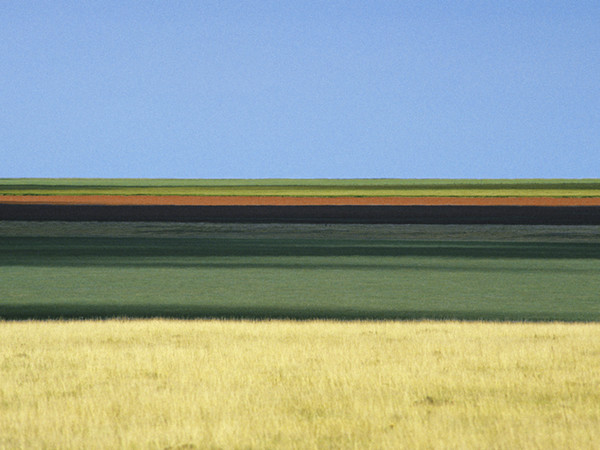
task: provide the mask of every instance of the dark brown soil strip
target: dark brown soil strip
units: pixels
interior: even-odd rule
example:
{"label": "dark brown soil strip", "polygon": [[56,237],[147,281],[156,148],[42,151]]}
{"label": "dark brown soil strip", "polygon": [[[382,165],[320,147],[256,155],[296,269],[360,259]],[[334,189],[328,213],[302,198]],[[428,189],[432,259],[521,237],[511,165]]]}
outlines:
{"label": "dark brown soil strip", "polygon": [[600,225],[600,207],[487,206],[171,206],[141,206],[45,205],[0,204],[0,220],[51,221],[147,221],[170,222],[269,223],[351,223],[374,224],[504,224],[527,225]]}
{"label": "dark brown soil strip", "polygon": [[548,311],[532,312],[507,312],[479,310],[412,310],[390,309],[386,310],[362,309],[329,309],[312,306],[306,308],[290,306],[275,307],[200,305],[196,304],[174,305],[153,303],[108,305],[98,304],[14,304],[0,303],[0,319],[5,320],[24,320],[107,319],[123,317],[134,318],[161,318],[194,319],[198,318],[264,320],[282,319],[305,320],[325,319],[350,321],[357,320],[450,320],[473,321],[526,321],[530,322],[543,321],[585,322],[598,321],[598,315],[582,318],[578,312],[552,312]]}

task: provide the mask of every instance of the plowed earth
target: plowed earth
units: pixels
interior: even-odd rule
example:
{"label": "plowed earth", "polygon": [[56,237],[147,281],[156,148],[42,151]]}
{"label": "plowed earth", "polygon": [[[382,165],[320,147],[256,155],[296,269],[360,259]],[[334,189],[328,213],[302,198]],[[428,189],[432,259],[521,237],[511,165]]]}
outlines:
{"label": "plowed earth", "polygon": [[586,197],[582,198],[570,197],[555,198],[551,197],[291,197],[269,196],[180,196],[112,195],[66,195],[62,196],[52,195],[44,196],[22,195],[0,196],[0,204],[43,205],[124,205],[133,206],[137,205],[180,206],[314,206],[318,205],[379,206],[436,206],[440,205],[455,206],[546,206],[550,207],[565,206],[600,206],[600,197]]}

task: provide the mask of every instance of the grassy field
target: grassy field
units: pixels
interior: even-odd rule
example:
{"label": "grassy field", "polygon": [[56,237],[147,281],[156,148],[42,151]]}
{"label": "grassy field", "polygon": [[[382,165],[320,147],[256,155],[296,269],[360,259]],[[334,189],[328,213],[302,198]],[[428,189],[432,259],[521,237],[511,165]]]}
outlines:
{"label": "grassy field", "polygon": [[600,436],[600,324],[445,323],[419,322],[251,322],[154,320],[150,321],[0,322],[0,448],[578,448],[597,448]]}
{"label": "grassy field", "polygon": [[[0,448],[576,448],[596,448],[600,438],[600,325],[596,323],[522,323],[526,321],[599,322],[600,318],[600,226],[305,225],[272,224],[0,222]],[[460,319],[469,321],[401,321],[389,319]],[[329,319],[325,320],[206,320],[211,319]],[[35,321],[48,318],[109,319]],[[164,317],[197,319],[169,321]]]}
{"label": "grassy field", "polygon": [[514,196],[521,197],[533,196],[546,197],[600,197],[600,180],[596,179],[494,180],[452,180],[350,179],[346,180],[324,179],[299,180],[295,179],[227,180],[114,179],[0,179],[0,195],[103,195],[107,194],[120,195],[194,195],[307,196],[453,196],[498,197]]}
{"label": "grassy field", "polygon": [[86,225],[5,223],[0,229],[0,274],[2,281],[0,316],[9,319],[103,317],[176,317],[382,319],[545,320],[600,321],[600,227],[524,227],[330,226],[233,225],[97,224]]}

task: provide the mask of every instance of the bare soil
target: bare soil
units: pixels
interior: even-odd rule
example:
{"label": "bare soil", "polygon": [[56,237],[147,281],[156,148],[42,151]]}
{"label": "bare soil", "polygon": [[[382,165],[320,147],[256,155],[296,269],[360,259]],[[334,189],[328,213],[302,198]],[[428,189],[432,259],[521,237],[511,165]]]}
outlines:
{"label": "bare soil", "polygon": [[600,206],[600,197],[563,197],[559,198],[551,197],[294,197],[272,196],[190,196],[104,195],[54,195],[44,196],[18,195],[12,196],[0,196],[0,204],[29,205],[79,205],[134,206],[138,205],[173,206],[545,206],[549,207],[568,206]]}

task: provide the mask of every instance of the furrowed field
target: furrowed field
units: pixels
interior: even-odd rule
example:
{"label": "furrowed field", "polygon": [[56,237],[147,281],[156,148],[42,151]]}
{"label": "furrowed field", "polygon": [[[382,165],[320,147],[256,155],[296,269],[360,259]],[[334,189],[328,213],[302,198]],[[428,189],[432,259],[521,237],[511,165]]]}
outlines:
{"label": "furrowed field", "polygon": [[164,321],[108,321],[96,322],[0,322],[0,448],[528,448],[596,448],[600,438],[600,324],[559,324],[416,322]]}

